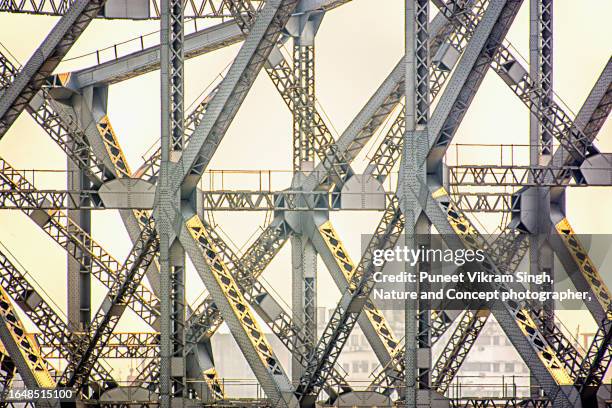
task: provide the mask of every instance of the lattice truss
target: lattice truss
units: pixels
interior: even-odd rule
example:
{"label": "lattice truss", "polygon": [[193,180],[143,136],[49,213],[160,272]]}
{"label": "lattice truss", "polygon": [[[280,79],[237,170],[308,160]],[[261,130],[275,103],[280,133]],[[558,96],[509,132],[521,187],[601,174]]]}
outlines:
{"label": "lattice truss", "polygon": [[[335,139],[315,97],[315,35],[326,13],[352,0],[25,1],[0,1],[0,11],[61,16],[51,32],[23,67],[7,52],[0,53],[0,138],[5,136],[19,115],[26,111],[70,159],[67,190],[39,190],[29,176],[0,157],[0,209],[20,211],[67,252],[70,299],[66,318],[4,246],[0,248],[0,388],[6,393],[18,376],[28,388],[68,387],[77,391],[77,399],[113,405],[131,403],[170,405],[172,400],[196,399],[208,404],[232,399],[215,368],[210,338],[225,322],[266,396],[248,404],[279,407],[313,406],[318,399],[331,403],[362,397],[411,406],[406,386],[426,392],[430,401],[443,397],[492,314],[528,366],[541,394],[518,401],[496,401],[473,397],[447,401],[455,406],[592,406],[611,360],[612,309],[609,289],[565,216],[564,197],[566,186],[611,186],[609,158],[593,144],[612,107],[612,60],[608,61],[577,115],[567,112],[552,91],[552,0],[530,0],[530,68],[505,39],[523,0],[407,0],[414,42],[339,138]],[[393,332],[389,320],[370,297],[374,284],[373,251],[395,247],[404,229],[417,228],[406,203],[413,203],[452,248],[483,249],[487,253],[481,269],[494,275],[514,273],[527,252],[540,251],[544,260],[556,254],[578,290],[589,292],[588,311],[599,326],[589,349],[582,350],[554,316],[554,308],[529,302],[500,304],[492,310],[419,311],[416,338]],[[267,73],[293,116],[293,181],[284,191],[201,190],[199,182],[257,76]],[[530,166],[443,164],[443,159],[489,67],[530,111]],[[138,169],[131,170],[107,112],[108,86],[162,68],[162,143]],[[57,73],[58,65],[94,18],[161,19],[161,44],[139,50],[106,58],[97,52],[97,64],[68,73]],[[185,112],[183,61],[240,42],[239,52],[218,84],[191,111]],[[209,221],[209,214],[223,210],[272,212],[262,232],[240,256]],[[355,325],[359,325],[380,364],[366,390],[355,388],[337,361]],[[358,262],[353,260],[328,215],[341,210],[377,211],[383,214]],[[91,236],[91,210],[118,210],[133,245],[125,261],[116,259]],[[292,300],[290,309],[259,278],[287,241],[292,241]],[[317,256],[321,258],[342,295],[320,337],[316,325]],[[467,213],[502,212],[501,234],[491,243],[479,230]],[[185,255],[190,260],[207,290],[196,305],[185,302]],[[113,358],[131,358],[140,361],[134,382],[124,385],[112,377]],[[412,353],[416,348],[427,350],[447,332],[448,339],[436,361],[420,362],[415,374]],[[127,308],[151,328],[145,332],[119,332],[116,326]],[[267,336],[270,331],[291,352],[291,377],[277,357]],[[89,292],[92,276],[108,290],[100,306],[92,310]],[[362,174],[355,174],[353,163],[369,145],[375,145]],[[185,19],[220,19],[185,35]],[[398,190],[385,191],[384,184],[400,168]],[[23,323],[25,316],[37,329],[30,334]],[[535,270],[551,270],[544,261]],[[499,290],[522,289],[501,284]],[[546,236],[534,245],[533,235]],[[474,186],[491,187],[485,191],[468,188]]]}

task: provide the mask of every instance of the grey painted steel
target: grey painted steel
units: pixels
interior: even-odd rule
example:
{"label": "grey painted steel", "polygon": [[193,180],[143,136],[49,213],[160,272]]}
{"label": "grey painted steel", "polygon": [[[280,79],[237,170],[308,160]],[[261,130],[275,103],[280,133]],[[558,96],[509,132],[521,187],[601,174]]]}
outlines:
{"label": "grey painted steel", "polygon": [[[89,257],[92,259],[91,273],[105,286],[109,288],[117,278],[117,274],[122,265],[90,236],[70,222],[66,214],[62,211],[47,212],[27,209],[28,206],[35,206],[28,194],[23,194],[19,199],[29,203],[20,209],[48,235],[77,261],[82,262]],[[140,286],[134,300],[127,305],[148,324],[157,330],[159,313],[159,300],[146,286]],[[21,174],[17,171],[5,160],[0,157],[0,185],[7,185],[19,192],[24,191],[36,191],[35,187]]]}
{"label": "grey painted steel", "polygon": [[[540,95],[545,96],[539,100],[541,110],[547,111],[548,102],[553,96],[553,0],[530,0],[530,77],[534,79]],[[525,196],[524,200],[529,202],[536,208],[532,215],[535,219],[533,223],[532,235],[529,241],[529,272],[534,275],[545,274],[554,280],[554,254],[545,237],[550,216],[550,193],[548,189],[538,187],[532,189],[532,194]],[[549,121],[553,118],[545,114],[540,118],[537,114],[530,113],[530,166],[538,166],[548,162],[552,159],[553,138],[548,129],[541,121]],[[554,325],[554,301],[550,300],[536,305],[544,314],[545,320]],[[547,283],[540,285],[532,285],[532,290],[549,291],[553,290],[553,284]]]}
{"label": "grey painted steel", "polygon": [[171,172],[182,150],[184,141],[184,47],[183,23],[184,3],[180,0],[161,0],[160,37],[161,52],[160,59],[161,119],[161,152],[160,175],[156,191],[155,207],[153,212],[160,241],[159,252],[160,278],[160,333],[159,398],[161,408],[183,406],[186,393],[185,334],[185,256],[180,242],[175,241],[176,235],[173,224],[176,208],[180,208],[180,198],[175,190],[172,190]]}
{"label": "grey painted steel", "polygon": [[276,41],[280,35],[282,27],[297,4],[297,0],[281,3],[277,0],[269,2],[259,14],[247,38],[205,113],[202,120],[194,131],[189,144],[183,153],[172,174],[173,184],[172,189],[177,190],[182,187],[183,196],[191,194],[201,175],[212,157],[231,122],[249,90],[257,74],[267,60],[269,54],[276,45]]}
{"label": "grey painted steel", "polygon": [[[512,343],[523,360],[529,362],[532,373],[547,396],[555,402],[555,407],[581,407],[579,396],[573,386],[559,386],[555,379],[540,358],[536,345],[547,343],[539,331],[528,337],[522,332],[517,323],[516,308],[521,305],[514,305],[515,310],[508,304],[496,300],[492,307],[494,315],[506,335]],[[429,193],[425,212],[435,228],[444,238],[445,242],[450,249],[466,248],[455,233],[448,220],[448,216],[440,204],[447,205],[442,202],[438,202],[431,197],[432,191],[428,189]],[[494,274],[501,273],[487,253],[485,263],[481,263],[485,271],[490,270]]]}
{"label": "grey painted steel", "polygon": [[[91,319],[91,279],[90,268],[91,260],[85,259],[84,265],[78,262],[66,254],[67,258],[67,313],[69,321],[72,325],[80,330],[85,330],[89,324]],[[67,210],[68,217],[72,220],[87,233],[91,236],[91,212],[86,208],[91,205],[91,199],[85,198],[82,201],[75,197],[81,196],[81,191],[91,189],[90,182],[85,172],[80,169],[78,165],[69,158],[67,158],[67,188],[72,191],[76,191],[76,194],[71,195],[72,200],[80,200],[84,208],[82,209]]]}
{"label": "grey painted steel", "polygon": [[[131,0],[133,4],[128,0],[110,0],[108,5],[96,18],[140,20],[147,19],[160,19],[159,0]],[[21,13],[55,16],[63,15],[75,0],[32,0],[28,1],[7,1],[0,3],[0,12]],[[195,0],[186,3],[187,7],[184,17],[191,18],[226,18],[231,17],[225,0]],[[298,10],[302,11],[322,8],[327,9],[346,3],[352,0],[302,0]]]}
{"label": "grey painted steel", "polygon": [[[106,115],[107,96],[106,87],[88,87],[78,94],[72,95],[68,103],[48,99],[50,110],[56,114],[60,127],[69,130],[68,141],[73,140],[77,142],[86,143],[89,147],[86,151],[92,151],[97,163],[103,166],[103,172],[110,178],[121,178],[132,174],[126,174],[129,170],[127,163],[113,162],[103,137],[97,127],[98,122],[102,116]],[[134,244],[140,235],[142,228],[141,223],[133,210],[120,209],[120,215],[132,242]],[[153,263],[147,277],[154,294],[159,294],[159,275],[156,263]],[[99,184],[103,180],[90,176],[93,184]],[[76,155],[78,151],[69,150],[71,156]]]}
{"label": "grey painted steel", "polygon": [[[429,9],[427,0],[406,0],[405,21],[405,122],[403,148],[397,190],[401,210],[405,219],[405,247],[416,250],[423,243],[419,235],[430,233],[430,223],[423,214],[423,206],[418,199],[410,194],[409,187],[427,183],[427,175],[424,167],[419,168],[419,164],[427,153],[430,89],[428,31]],[[406,406],[430,406],[430,389],[431,353],[429,341],[429,327],[421,325],[429,320],[429,312],[424,313],[418,300],[410,298],[405,301],[404,339],[405,337],[403,398]],[[417,274],[423,270],[427,270],[427,265],[420,263],[413,265],[405,263],[405,271]],[[405,292],[419,293],[421,286],[415,282],[405,282]],[[424,315],[427,321],[423,322]]]}
{"label": "grey painted steel", "polygon": [[[57,356],[68,359],[74,352],[76,344],[81,341],[81,335],[77,335],[78,328],[63,320],[60,316],[31,283],[25,271],[21,270],[0,250],[0,282],[14,302],[35,325],[39,331],[38,338],[40,346],[52,347]],[[102,389],[111,388],[117,385],[109,381],[112,377],[110,373],[110,368],[106,367],[101,361],[96,361],[90,376],[91,382],[102,385]],[[86,395],[91,397],[100,390],[92,387]]]}
{"label": "grey painted steel", "polygon": [[30,101],[42,87],[44,82],[57,66],[104,4],[106,0],[76,0],[68,10],[66,14],[61,18],[25,65],[10,86],[5,90],[0,98],[0,139],[5,134],[21,112],[27,107]]}
{"label": "grey painted steel", "polygon": [[[319,230],[319,226],[326,219],[320,216],[316,217],[304,217],[303,232],[308,235],[315,248],[328,270],[337,287],[341,293],[348,293],[349,286],[349,282],[339,266],[335,255],[328,246]],[[393,349],[398,345],[390,332],[386,338],[379,335],[377,329],[372,322],[365,314],[361,314],[358,318],[357,322],[381,365],[385,366],[392,360],[392,356],[388,349]],[[364,308],[377,307],[371,301]]]}
{"label": "grey painted steel", "polygon": [[[583,131],[590,141],[593,141],[607,118],[612,107],[612,56],[608,61],[575,118],[574,125]],[[575,160],[574,158],[565,146],[560,145],[554,153],[550,165],[553,166],[561,166],[570,164],[580,166],[582,160]]]}
{"label": "grey painted steel", "polygon": [[[92,85],[113,84],[159,69],[160,59],[160,46],[153,46],[104,63],[72,72],[70,79],[69,86],[77,89]],[[196,57],[244,40],[244,36],[235,22],[231,20],[195,32],[185,36],[184,51],[186,59]]]}
{"label": "grey painted steel", "polygon": [[185,224],[181,224],[179,238],[198,273],[208,289],[230,330],[259,383],[274,407],[297,407],[297,401],[292,393],[293,390],[287,377],[278,363],[278,358],[273,366],[270,361],[265,362],[260,359],[259,353],[250,339],[251,333],[247,332],[247,328],[242,324],[232,305],[228,300],[222,288],[211,271],[196,243],[186,228]]}
{"label": "grey painted steel", "polygon": [[[312,244],[305,235],[291,236],[292,272],[292,303],[291,307],[293,321],[304,322],[302,326],[307,344],[306,343],[307,352],[310,352],[316,341],[317,337],[316,285],[317,263],[317,254]],[[292,360],[292,367],[291,374],[293,383],[297,383],[303,373],[303,364],[295,355]]]}

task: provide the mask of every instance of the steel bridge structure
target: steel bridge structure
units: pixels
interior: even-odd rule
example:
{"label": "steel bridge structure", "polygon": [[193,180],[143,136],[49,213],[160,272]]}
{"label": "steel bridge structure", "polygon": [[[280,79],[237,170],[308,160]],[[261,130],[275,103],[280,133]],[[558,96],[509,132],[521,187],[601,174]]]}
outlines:
{"label": "steel bridge structure", "polygon": [[[607,403],[600,393],[612,356],[612,293],[566,216],[566,187],[612,186],[612,155],[599,151],[595,141],[612,108],[612,58],[607,61],[577,115],[567,110],[553,91],[553,0],[528,0],[530,51],[528,65],[505,38],[524,0],[405,0],[405,53],[338,138],[317,101],[315,67],[317,32],[326,15],[352,0],[0,0],[0,12],[57,16],[54,27],[23,66],[6,49],[0,53],[0,139],[8,134],[19,115],[29,115],[68,157],[65,190],[37,188],[31,172],[15,168],[0,154],[0,211],[22,212],[67,254],[67,310],[60,310],[4,246],[0,246],[0,402],[1,406],[212,407],[406,406],[415,407],[593,407]],[[429,248],[432,229],[441,235],[447,248],[485,251],[478,268],[491,275],[513,274],[526,257],[530,273],[554,275],[555,256],[562,263],[576,289],[590,294],[584,306],[598,326],[591,344],[583,351],[555,316],[555,302],[501,302],[462,311],[431,310],[421,301],[406,300],[404,332],[398,334],[373,296],[376,251],[402,246]],[[283,189],[236,190],[202,187],[212,159],[261,70],[268,75],[292,115],[292,182]],[[490,68],[529,111],[528,165],[447,163],[444,157]],[[487,322],[492,315],[530,370],[532,395],[508,398],[450,395],[449,388]],[[153,71],[159,72],[161,96],[161,141],[138,169],[129,165],[107,111],[109,87]],[[160,20],[159,45],[146,46],[141,36],[138,49],[125,52],[119,46],[93,53],[95,64],[69,72],[57,72],[62,61],[93,19]],[[225,323],[243,356],[262,390],[261,396],[245,399],[233,396],[216,369],[212,337]],[[185,102],[185,61],[234,44],[239,44],[237,55],[216,85],[189,111]],[[243,253],[237,253],[206,215],[221,211],[264,211],[270,213],[261,232]],[[366,388],[353,384],[337,360],[358,324],[380,365]],[[381,216],[359,258],[352,258],[329,217],[337,211],[370,211]],[[92,211],[118,211],[131,241],[126,260],[118,259],[93,238]],[[291,247],[291,299],[289,307],[260,278],[287,241]],[[322,261],[341,295],[323,331],[317,329],[317,258]],[[206,290],[197,303],[191,305],[184,295],[188,258]],[[31,390],[71,390],[69,399],[11,398],[15,384]],[[134,380],[127,384],[113,377],[113,359],[134,359],[140,362]],[[489,239],[474,220],[480,213],[502,214],[498,237]],[[117,326],[128,308],[149,328],[142,332],[121,332]],[[269,338],[273,335],[290,353],[290,367],[283,366]],[[101,304],[92,304],[91,289],[95,279],[107,289]],[[362,173],[353,170],[366,147],[375,144]],[[202,27],[188,33],[187,24],[207,18]],[[524,289],[517,283],[494,287],[502,291]],[[433,358],[432,345],[444,341],[439,357]],[[429,265],[421,261],[407,270],[426,271]],[[406,289],[417,293],[428,288],[412,283]]]}

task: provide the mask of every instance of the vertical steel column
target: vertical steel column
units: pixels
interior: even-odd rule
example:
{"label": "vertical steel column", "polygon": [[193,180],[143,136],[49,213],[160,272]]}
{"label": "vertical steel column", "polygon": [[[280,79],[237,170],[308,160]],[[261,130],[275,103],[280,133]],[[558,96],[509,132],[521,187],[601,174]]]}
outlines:
{"label": "vertical steel column", "polygon": [[[541,121],[537,115],[530,113],[530,166],[537,166],[547,165],[552,158],[553,142],[553,137],[547,129],[549,127],[546,122],[550,120],[549,108],[553,95],[553,58],[552,11],[552,0],[530,0],[530,76],[535,82],[537,91],[539,95],[539,108],[543,112]],[[529,207],[535,210],[535,219],[529,224],[534,226],[529,243],[529,253],[530,273],[536,275],[546,273],[552,277],[554,273],[554,254],[546,238],[550,216],[550,189],[543,187],[534,187],[532,193],[527,196],[526,201],[530,201]],[[540,304],[545,324],[554,323],[554,299]],[[534,290],[550,290],[551,283],[545,283],[541,285],[531,285]],[[533,387],[532,392],[537,393]]]}
{"label": "vertical steel column", "polygon": [[[317,254],[312,243],[305,235],[291,236],[292,265],[292,318],[294,322],[302,322],[304,338],[307,342],[308,349],[315,347],[318,338],[317,333],[316,304],[317,304],[316,293]],[[304,368],[299,359],[293,357],[291,374],[293,383],[298,384],[301,377],[304,373]]]}
{"label": "vertical steel column", "polygon": [[294,172],[310,172],[314,167],[314,161],[315,151],[313,130],[315,102],[315,82],[314,71],[315,49],[314,42],[303,44],[300,36],[294,37],[293,52],[293,71],[297,88],[293,94],[295,99],[295,108],[293,116]]}
{"label": "vertical steel column", "polygon": [[[294,99],[293,124],[293,158],[294,180],[299,180],[302,174],[309,174],[314,168],[315,148],[314,144],[315,84],[315,57],[314,34],[303,36],[300,29],[293,38],[293,74],[295,79],[296,89],[292,94]],[[292,258],[292,280],[293,284],[292,297],[292,317],[295,322],[303,322],[304,336],[312,349],[316,344],[317,338],[317,319],[316,312],[317,298],[316,294],[317,274],[317,254],[312,243],[305,235],[296,235],[291,238]],[[295,357],[292,361],[292,381],[297,385],[305,369]],[[293,16],[295,20],[300,21],[299,25],[308,24],[308,15]]]}
{"label": "vertical steel column", "polygon": [[[67,314],[69,323],[69,327],[79,328],[79,330],[86,330],[91,320],[91,260],[89,256],[85,256],[82,263],[77,261],[68,253],[67,258]],[[81,200],[78,195],[80,191],[91,189],[91,183],[85,172],[70,158],[67,159],[67,187],[69,191],[74,191],[75,202],[81,202],[85,208],[89,203],[89,199],[85,198]],[[86,232],[88,236],[91,236],[91,214],[90,210],[84,209],[68,209],[67,213],[68,217],[78,225]],[[75,146],[75,151],[86,151]],[[88,158],[83,158],[86,162]],[[77,143],[75,140],[71,143]]]}
{"label": "vertical steel column", "polygon": [[[553,95],[553,0],[530,0],[530,77],[535,81],[538,86],[538,91],[540,95],[540,108],[544,111],[543,121],[550,121],[549,115],[547,115]],[[535,127],[537,126],[539,154],[545,162],[539,164],[545,164],[549,161],[552,154],[553,142],[553,137],[547,129],[546,123],[541,123],[536,118],[530,122],[532,136],[536,131]]]}
{"label": "vertical steel column", "polygon": [[173,230],[173,220],[176,209],[181,207],[179,192],[171,189],[171,172],[180,158],[184,145],[184,96],[183,9],[183,0],[162,0],[161,5],[161,128],[161,154],[160,175],[157,194],[156,222],[160,240],[160,296],[161,300],[160,349],[160,404],[161,408],[183,406],[186,395],[185,340],[185,256],[184,251]]}
{"label": "vertical steel column", "polygon": [[[410,249],[416,249],[422,246],[428,247],[430,243],[427,237],[430,231],[431,225],[423,211],[424,205],[417,197],[422,185],[426,185],[427,177],[425,166],[419,167],[418,163],[424,163],[428,150],[429,85],[428,48],[428,0],[406,0],[406,53],[405,62],[406,66],[405,89],[406,99],[404,149],[402,156],[398,189],[402,211],[405,216],[405,246]],[[404,397],[406,407],[430,406],[429,390],[431,365],[429,326],[429,313],[421,302],[415,299],[406,300],[405,311],[405,384]],[[414,266],[406,265],[406,271],[417,275],[421,271],[426,270],[430,267],[425,263],[418,263]],[[418,295],[421,288],[418,282],[407,282],[405,290]]]}
{"label": "vertical steel column", "polygon": [[[548,112],[553,96],[553,46],[552,15],[553,7],[552,0],[530,0],[530,76],[536,82],[540,106],[543,113],[541,121],[534,113],[530,115],[530,166],[548,165],[552,157],[553,138],[548,130],[549,126],[545,122],[552,120]],[[548,273],[553,276],[554,254],[547,241],[544,234],[549,230],[548,226],[550,217],[550,189],[544,187],[533,189],[538,192],[529,198],[538,201],[533,203],[536,210],[535,232],[536,236],[530,240],[530,271],[534,274]],[[553,319],[554,309],[554,301],[549,301],[542,304],[547,320]],[[546,285],[541,285],[540,290],[547,290]]]}

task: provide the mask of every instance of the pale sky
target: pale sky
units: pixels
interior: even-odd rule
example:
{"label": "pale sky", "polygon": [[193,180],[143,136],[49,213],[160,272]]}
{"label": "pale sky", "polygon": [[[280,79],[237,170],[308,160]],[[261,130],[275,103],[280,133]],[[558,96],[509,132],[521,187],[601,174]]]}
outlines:
{"label": "pale sky", "polygon": [[[355,0],[326,14],[317,37],[316,90],[319,108],[328,117],[327,124],[337,138],[404,53],[404,0]],[[612,2],[605,0],[556,0],[554,21],[554,90],[572,111],[577,112],[610,56]],[[210,164],[209,169],[239,169],[291,171],[291,115],[266,74],[261,72]],[[132,169],[142,164],[142,157],[159,137],[159,70],[109,87],[109,116]],[[496,74],[489,72],[455,138],[454,143],[528,144],[528,111]],[[19,260],[58,306],[65,308],[65,252],[19,211],[0,211],[0,240]],[[25,112],[0,142],[0,155],[18,169],[65,169],[66,159],[62,152]],[[612,233],[612,217],[608,216],[612,198],[612,188],[569,188],[568,193],[568,218],[578,233]],[[0,41],[23,65],[58,18],[37,16],[0,14]],[[67,56],[72,58],[157,30],[158,22],[96,21],[89,26]],[[238,44],[186,62],[186,106],[190,105],[230,62],[239,48]],[[92,229],[94,238],[122,263],[131,246],[117,211],[94,211]],[[380,217],[379,213],[334,213],[329,214],[355,262],[359,259],[360,234],[370,233]],[[239,249],[259,231],[264,220],[265,213],[219,213],[215,218]],[[290,250],[287,244],[263,275],[286,304],[290,304]],[[529,4],[526,0],[507,38],[524,57],[528,57]],[[340,295],[321,262],[319,269],[319,305],[333,307]],[[597,145],[604,152],[612,151],[612,128],[609,121],[599,134]],[[192,269],[188,277],[188,298],[194,300],[200,293],[202,285]],[[62,176],[37,179],[37,188],[66,188]],[[61,65],[57,72],[86,67],[94,63],[90,57],[75,59]],[[272,188],[278,190],[287,188],[287,172],[273,174]],[[464,163],[475,163],[476,159],[494,164],[495,157],[475,153],[464,157]],[[255,178],[245,178],[229,188],[256,189]],[[367,146],[354,164],[358,171],[364,168],[371,147]],[[120,324],[124,330],[145,330],[145,326],[128,319]],[[95,303],[101,299],[100,284],[94,290]]]}

